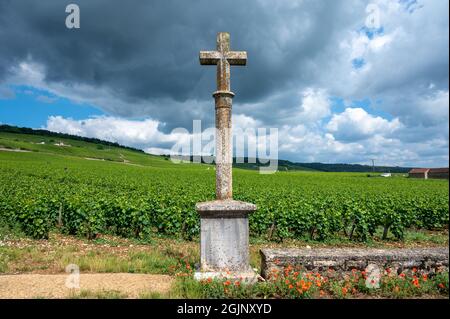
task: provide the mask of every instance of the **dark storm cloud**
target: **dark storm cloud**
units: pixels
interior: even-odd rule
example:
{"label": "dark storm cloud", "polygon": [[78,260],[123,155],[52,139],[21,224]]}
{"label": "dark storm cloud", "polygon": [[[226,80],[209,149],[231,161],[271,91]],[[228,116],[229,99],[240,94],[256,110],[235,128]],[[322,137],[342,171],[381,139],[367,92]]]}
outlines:
{"label": "dark storm cloud", "polygon": [[[201,119],[203,128],[214,124],[214,104],[211,94],[215,89],[215,67],[199,66],[198,51],[215,49],[216,32],[230,31],[232,49],[248,51],[247,67],[232,67],[231,87],[236,94],[232,113],[264,126],[281,128],[280,143],[285,156],[304,161],[323,160],[359,161],[377,150],[396,161],[399,155],[406,164],[412,153],[438,154],[448,146],[448,1],[423,1],[414,11],[402,9],[409,4],[404,1],[373,0],[380,8],[383,31],[370,39],[365,36],[363,28],[367,16],[365,0],[294,1],[178,0],[140,1],[82,0],[64,1],[0,0],[0,95],[6,96],[8,82],[17,72],[17,67],[25,61],[42,66],[45,77],[38,87],[55,95],[97,106],[113,118],[152,119],[158,122],[160,131],[167,133],[175,127],[192,128],[192,119]],[[352,107],[359,107],[355,100],[370,100],[369,113],[378,111],[402,122],[401,128],[390,135],[378,127],[373,128],[372,141],[362,143],[357,151],[346,141],[340,141],[339,136],[353,125],[364,132],[365,121],[349,118],[333,136],[327,128],[327,122],[334,115],[328,104],[331,97],[336,97]],[[65,27],[65,7],[72,2],[79,4],[81,12],[81,29],[70,30]],[[53,127],[64,131],[70,122],[60,118]],[[365,62],[362,68],[355,70],[351,64],[355,57]],[[37,82],[27,81],[26,76],[15,83],[32,86]],[[167,140],[151,146],[169,147]],[[367,114],[366,121],[373,124],[372,115]]]}
{"label": "dark storm cloud", "polygon": [[[199,66],[198,53],[201,49],[215,49],[215,34],[220,31],[230,32],[232,49],[248,51],[249,60],[246,68],[233,67],[232,72],[232,88],[239,96],[239,102],[251,103],[262,100],[277,91],[294,86],[300,90],[305,83],[311,83],[318,53],[331,42],[340,25],[343,7],[340,1],[324,2],[311,1],[301,5],[288,4],[280,7],[275,2],[243,1],[126,1],[75,1],[81,8],[81,29],[69,30],[64,26],[66,1],[42,1],[2,0],[0,7],[0,76],[4,76],[9,67],[27,58],[46,66],[46,82],[81,83],[96,87],[106,87],[112,90],[118,98],[129,103],[148,101],[147,107],[136,109],[127,109],[102,106],[108,112],[123,116],[149,116],[170,123],[169,127],[187,121],[177,118],[187,111],[186,118],[199,113],[196,109],[205,101],[211,102],[211,94],[215,89],[215,68]],[[189,109],[177,110],[175,104],[191,101]],[[294,100],[284,106],[289,107],[298,102]]]}

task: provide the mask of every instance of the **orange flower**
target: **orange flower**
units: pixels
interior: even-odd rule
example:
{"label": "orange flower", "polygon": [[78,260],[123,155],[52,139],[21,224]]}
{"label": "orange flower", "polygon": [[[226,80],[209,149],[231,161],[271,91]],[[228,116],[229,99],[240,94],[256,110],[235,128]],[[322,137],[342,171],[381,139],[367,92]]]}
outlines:
{"label": "orange flower", "polygon": [[288,286],[290,283],[289,279],[286,279],[285,282]]}
{"label": "orange flower", "polygon": [[293,289],[295,287],[291,284],[289,284],[288,288],[291,289]]}
{"label": "orange flower", "polygon": [[417,268],[415,267],[414,266],[412,270],[415,274],[417,272]]}
{"label": "orange flower", "polygon": [[342,290],[342,294],[345,295],[346,295],[348,290],[346,289],[348,288],[343,287]]}
{"label": "orange flower", "polygon": [[212,278],[210,276],[207,280],[208,283],[211,283],[212,282]]}
{"label": "orange flower", "polygon": [[319,287],[321,287],[321,283],[318,279],[316,282],[316,286]]}
{"label": "orange flower", "polygon": [[239,287],[240,285],[240,281],[235,281],[235,286]]}
{"label": "orange flower", "polygon": [[443,283],[439,283],[438,287],[442,289],[446,288],[445,287]]}
{"label": "orange flower", "polygon": [[305,291],[309,290],[312,284],[312,282],[308,282],[304,283],[301,287],[303,291]]}
{"label": "orange flower", "polygon": [[189,264],[186,264],[186,268],[188,269],[192,269],[191,268]]}
{"label": "orange flower", "polygon": [[228,280],[224,282],[225,287],[226,286],[229,286],[231,284],[230,280]]}
{"label": "orange flower", "polygon": [[391,269],[390,268],[386,268],[386,271],[389,275],[391,273]]}
{"label": "orange flower", "polygon": [[428,277],[427,274],[423,274],[422,278],[423,278],[424,281],[427,281]]}
{"label": "orange flower", "polygon": [[402,272],[399,276],[399,277],[404,278],[405,276],[404,272],[403,274]]}

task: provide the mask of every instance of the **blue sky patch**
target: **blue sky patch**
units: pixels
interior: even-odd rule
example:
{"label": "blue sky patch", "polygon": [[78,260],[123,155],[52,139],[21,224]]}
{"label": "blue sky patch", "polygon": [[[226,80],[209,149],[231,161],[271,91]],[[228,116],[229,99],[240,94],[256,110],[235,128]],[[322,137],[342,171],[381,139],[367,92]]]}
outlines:
{"label": "blue sky patch", "polygon": [[16,97],[9,99],[0,99],[0,123],[26,127],[37,128],[45,127],[49,116],[61,116],[67,118],[69,117],[75,120],[85,119],[94,116],[104,115],[105,113],[98,109],[92,106],[84,104],[77,104],[67,99],[56,96],[46,91],[37,89],[29,86],[17,86],[12,88]]}
{"label": "blue sky patch", "polygon": [[352,62],[353,68],[358,69],[362,68],[366,63],[364,59],[362,58],[356,58],[352,60]]}

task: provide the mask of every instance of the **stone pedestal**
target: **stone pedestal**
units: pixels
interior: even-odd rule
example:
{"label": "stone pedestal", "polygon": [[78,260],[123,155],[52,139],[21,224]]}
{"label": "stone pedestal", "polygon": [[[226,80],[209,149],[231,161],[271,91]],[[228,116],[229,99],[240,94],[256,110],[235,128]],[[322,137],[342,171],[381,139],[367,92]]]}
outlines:
{"label": "stone pedestal", "polygon": [[198,203],[195,207],[201,218],[201,259],[200,268],[195,275],[195,279],[202,279],[222,277],[235,277],[253,281],[256,277],[256,275],[249,265],[249,234],[248,215],[257,209],[254,204],[229,199]]}

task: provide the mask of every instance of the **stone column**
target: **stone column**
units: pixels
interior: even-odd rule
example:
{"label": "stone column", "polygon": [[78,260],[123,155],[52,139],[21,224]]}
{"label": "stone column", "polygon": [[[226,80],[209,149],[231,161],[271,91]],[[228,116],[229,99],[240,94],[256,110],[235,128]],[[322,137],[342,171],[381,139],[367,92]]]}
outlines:
{"label": "stone column", "polygon": [[221,200],[230,199],[232,198],[232,127],[231,114],[233,93],[229,91],[217,91],[212,95],[215,99],[216,138],[216,198]]}

